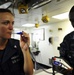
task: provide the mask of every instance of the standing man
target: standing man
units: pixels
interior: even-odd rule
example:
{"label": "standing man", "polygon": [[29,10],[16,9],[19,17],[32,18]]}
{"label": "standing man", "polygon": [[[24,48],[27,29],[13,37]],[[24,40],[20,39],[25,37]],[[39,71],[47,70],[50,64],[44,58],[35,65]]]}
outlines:
{"label": "standing man", "polygon": [[[74,31],[72,31],[72,32],[68,34],[65,36],[63,41],[60,45],[60,55],[63,59],[69,63],[69,64],[73,69],[72,73],[68,74],[63,74],[66,75],[74,75]],[[74,6],[73,6],[70,11],[69,14],[69,19],[73,27],[74,27]]]}

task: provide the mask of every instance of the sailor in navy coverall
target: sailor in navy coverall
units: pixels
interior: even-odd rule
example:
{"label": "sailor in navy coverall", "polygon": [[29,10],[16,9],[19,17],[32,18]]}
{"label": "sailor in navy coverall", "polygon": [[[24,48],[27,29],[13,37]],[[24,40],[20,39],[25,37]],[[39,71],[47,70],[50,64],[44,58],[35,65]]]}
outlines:
{"label": "sailor in navy coverall", "polygon": [[[22,34],[20,36],[20,42],[19,40],[11,39],[11,35],[13,30],[14,18],[14,17],[10,10],[6,9],[4,9],[0,8],[0,75],[33,75],[33,65],[31,57],[29,51],[29,47],[28,49],[30,42],[29,34],[28,34],[24,32],[22,32]],[[25,39],[26,36],[27,40],[28,41],[23,40]],[[23,38],[24,36],[24,39]]]}
{"label": "sailor in navy coverall", "polygon": [[[60,45],[60,57],[62,57],[73,69],[71,73],[70,74],[68,73],[63,75],[74,75],[74,31],[73,31],[71,32],[65,36],[63,41]],[[74,27],[74,6],[73,6],[70,11],[69,14],[69,20],[70,20],[73,27]]]}

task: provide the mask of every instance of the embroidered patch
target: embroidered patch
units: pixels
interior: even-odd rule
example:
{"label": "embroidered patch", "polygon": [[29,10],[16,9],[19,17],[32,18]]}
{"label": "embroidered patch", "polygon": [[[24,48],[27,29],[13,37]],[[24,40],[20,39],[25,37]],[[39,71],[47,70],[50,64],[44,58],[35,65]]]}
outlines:
{"label": "embroidered patch", "polygon": [[13,64],[19,61],[20,61],[19,55],[15,55],[17,56],[13,56],[11,59],[11,60]]}

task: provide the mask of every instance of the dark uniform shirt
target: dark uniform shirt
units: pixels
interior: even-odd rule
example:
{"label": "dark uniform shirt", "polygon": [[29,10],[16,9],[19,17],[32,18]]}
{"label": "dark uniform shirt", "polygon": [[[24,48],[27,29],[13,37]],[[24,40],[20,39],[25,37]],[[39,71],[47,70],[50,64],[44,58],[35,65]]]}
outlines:
{"label": "dark uniform shirt", "polygon": [[4,50],[0,50],[0,64],[1,64],[3,56],[5,49]]}
{"label": "dark uniform shirt", "polygon": [[[66,60],[69,65],[74,68],[74,31],[66,35],[62,43],[60,44],[60,57],[61,57]],[[70,75],[74,75],[74,73],[73,74],[70,74]],[[74,72],[74,70],[73,71]],[[66,74],[67,75],[67,74]],[[69,74],[68,75],[69,75]]]}
{"label": "dark uniform shirt", "polygon": [[19,41],[18,40],[10,39],[9,38],[6,48],[2,51],[0,51],[0,75],[25,75],[23,67],[24,63],[24,60],[23,55],[21,49],[19,45]]}

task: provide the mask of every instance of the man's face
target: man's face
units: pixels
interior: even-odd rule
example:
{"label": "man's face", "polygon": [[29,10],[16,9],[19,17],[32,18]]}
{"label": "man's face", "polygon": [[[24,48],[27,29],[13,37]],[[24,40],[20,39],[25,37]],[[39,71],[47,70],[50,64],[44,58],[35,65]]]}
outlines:
{"label": "man's face", "polygon": [[11,34],[13,30],[14,18],[15,17],[11,14],[7,12],[3,13],[0,13],[0,38],[8,39],[11,38]]}

